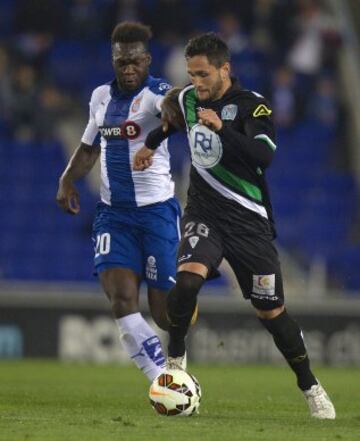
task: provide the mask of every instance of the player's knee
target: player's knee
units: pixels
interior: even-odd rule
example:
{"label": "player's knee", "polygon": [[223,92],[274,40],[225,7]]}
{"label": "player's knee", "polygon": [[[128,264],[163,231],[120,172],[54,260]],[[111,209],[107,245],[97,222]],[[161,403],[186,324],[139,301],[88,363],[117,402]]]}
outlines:
{"label": "player's knee", "polygon": [[204,281],[203,277],[197,274],[185,271],[177,273],[176,280],[176,284],[170,291],[167,298],[167,311],[171,324],[187,329],[189,325],[197,303],[197,295]]}
{"label": "player's knee", "polygon": [[136,275],[130,270],[116,269],[110,269],[100,273],[100,279],[105,293],[110,302],[113,313],[116,318],[122,317],[138,311],[138,280]]}
{"label": "player's knee", "polygon": [[253,306],[256,310],[256,313],[259,318],[266,319],[271,319],[275,317],[281,313],[284,309],[284,305],[279,302],[275,302],[267,299],[255,298],[251,297],[250,300]]}
{"label": "player's knee", "polygon": [[176,290],[180,293],[183,299],[195,299],[200,290],[204,282],[205,281],[203,277],[197,274],[186,271],[182,271],[177,273],[176,280]]}
{"label": "player's knee", "polygon": [[111,306],[113,313],[114,314],[116,318],[124,317],[124,316],[138,312],[139,310],[137,303],[132,300],[117,299],[113,299],[111,302]]}
{"label": "player's knee", "polygon": [[275,318],[282,313],[285,309],[283,305],[274,307],[271,309],[264,309],[263,310],[264,306],[270,306],[266,304],[266,305],[261,305],[260,304],[261,308],[256,308],[256,314],[258,318],[266,320],[271,320]]}
{"label": "player's knee", "polygon": [[106,293],[110,301],[111,307],[115,317],[121,317],[138,311],[138,306],[137,295],[131,291],[114,289],[115,290],[110,290]]}

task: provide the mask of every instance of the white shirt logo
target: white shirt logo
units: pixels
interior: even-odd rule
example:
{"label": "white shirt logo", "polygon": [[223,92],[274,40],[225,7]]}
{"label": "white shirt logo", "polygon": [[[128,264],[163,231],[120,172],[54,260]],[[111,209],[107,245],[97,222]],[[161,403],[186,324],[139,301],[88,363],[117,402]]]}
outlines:
{"label": "white shirt logo", "polygon": [[191,129],[189,133],[189,140],[191,151],[192,162],[194,166],[207,169],[208,168],[212,168],[220,162],[223,152],[222,144],[219,136],[204,125],[196,124]]}

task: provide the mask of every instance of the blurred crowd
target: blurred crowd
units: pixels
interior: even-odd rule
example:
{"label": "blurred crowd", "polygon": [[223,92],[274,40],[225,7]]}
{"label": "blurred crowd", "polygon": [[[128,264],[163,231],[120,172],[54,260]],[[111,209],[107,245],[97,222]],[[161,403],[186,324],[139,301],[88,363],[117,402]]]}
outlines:
{"label": "blurred crowd", "polygon": [[[81,183],[82,215],[74,220],[59,215],[54,203],[54,188],[68,155],[78,143],[88,115],[88,103],[91,92],[96,86],[112,80],[110,35],[115,25],[124,20],[139,20],[151,26],[154,36],[150,46],[153,61],[151,69],[152,75],[165,77],[174,85],[184,85],[189,81],[185,70],[184,47],[190,37],[202,32],[213,31],[219,33],[231,48],[233,75],[237,77],[244,88],[256,91],[266,96],[271,103],[277,131],[277,143],[280,147],[268,175],[279,233],[278,242],[307,268],[313,262],[325,262],[331,279],[344,288],[360,290],[360,273],[352,271],[360,265],[360,247],[355,233],[358,202],[357,188],[349,167],[346,133],[346,107],[342,102],[340,82],[337,76],[337,59],[343,43],[341,32],[325,1],[315,0],[0,0],[0,187],[0,202],[7,208],[0,218],[0,230],[4,232],[0,245],[0,276],[10,279],[65,280],[89,280],[91,255],[88,239],[93,210],[97,196],[90,189],[90,180]],[[184,147],[184,135],[177,134],[170,141],[172,167],[180,199],[186,191],[188,156]],[[98,188],[95,171],[91,176],[94,181],[93,188]],[[31,245],[19,253],[25,243]]]}
{"label": "blurred crowd", "polygon": [[[216,31],[225,39],[232,51],[233,74],[239,78],[244,87],[265,94],[272,103],[276,125],[284,129],[292,127],[300,119],[308,117],[319,119],[323,124],[338,125],[340,118],[340,102],[336,84],[336,56],[341,43],[341,36],[332,18],[320,0],[108,0],[0,0],[0,132],[18,139],[50,140],[58,135],[57,126],[60,119],[72,113],[87,112],[86,105],[91,90],[98,82],[112,80],[109,37],[115,24],[123,20],[139,20],[151,26],[154,36],[152,45],[154,74],[164,76],[175,85],[182,85],[188,81],[184,67],[183,49],[189,37],[204,31]],[[97,57],[94,47],[101,47],[105,66],[96,67]],[[75,79],[78,73],[80,78],[76,84]]]}

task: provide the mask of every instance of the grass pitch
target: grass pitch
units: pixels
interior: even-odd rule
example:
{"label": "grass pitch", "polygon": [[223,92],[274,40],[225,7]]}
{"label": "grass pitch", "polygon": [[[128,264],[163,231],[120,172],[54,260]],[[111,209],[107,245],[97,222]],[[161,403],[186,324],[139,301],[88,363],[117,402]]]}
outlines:
{"label": "grass pitch", "polygon": [[190,366],[190,370],[200,381],[204,393],[199,415],[189,418],[157,416],[152,409],[147,398],[148,381],[133,367],[64,364],[46,361],[0,361],[0,441],[7,441],[164,441],[203,441],[210,440],[230,441],[234,440],[253,441],[297,441],[360,440],[360,372],[355,369],[337,369],[319,368],[315,370],[334,402],[338,415],[336,421],[321,421],[310,419],[304,398],[295,386],[294,377],[287,367],[249,366]]}

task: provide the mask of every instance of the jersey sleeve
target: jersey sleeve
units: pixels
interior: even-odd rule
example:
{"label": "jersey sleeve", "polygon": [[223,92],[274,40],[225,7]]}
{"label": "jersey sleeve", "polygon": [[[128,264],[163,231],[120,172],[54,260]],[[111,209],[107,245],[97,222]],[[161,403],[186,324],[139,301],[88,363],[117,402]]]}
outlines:
{"label": "jersey sleeve", "polygon": [[268,102],[260,95],[253,93],[255,98],[253,99],[249,99],[245,109],[243,117],[244,119],[244,126],[246,134],[249,138],[263,141],[272,151],[276,150],[275,132],[272,117],[272,110]]}
{"label": "jersey sleeve", "polygon": [[163,141],[171,135],[177,132],[176,128],[170,124],[168,124],[167,131],[163,129],[162,125],[152,130],[147,136],[145,142],[146,147],[147,147],[152,150],[155,150],[161,143]]}
{"label": "jersey sleeve", "polygon": [[100,134],[99,129],[96,122],[94,109],[96,101],[95,91],[94,91],[91,98],[89,105],[89,117],[88,122],[82,137],[81,142],[91,146],[100,145]]}
{"label": "jersey sleeve", "polygon": [[218,132],[221,139],[226,143],[228,147],[234,154],[239,156],[246,155],[256,167],[267,168],[270,164],[273,158],[274,152],[276,148],[275,141],[275,136],[273,124],[271,118],[272,110],[264,98],[255,96],[248,99],[243,107],[241,117],[244,124],[244,134],[228,124],[224,123],[222,128]]}
{"label": "jersey sleeve", "polygon": [[163,79],[155,84],[150,87],[149,88],[149,110],[152,114],[157,116],[160,115],[161,111],[161,105],[165,95],[167,91],[171,89],[173,87]]}

